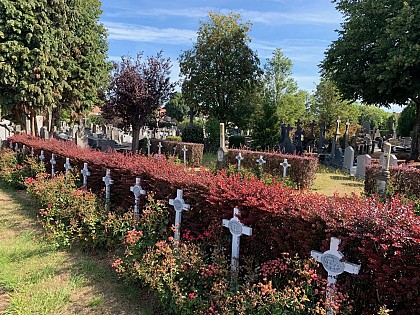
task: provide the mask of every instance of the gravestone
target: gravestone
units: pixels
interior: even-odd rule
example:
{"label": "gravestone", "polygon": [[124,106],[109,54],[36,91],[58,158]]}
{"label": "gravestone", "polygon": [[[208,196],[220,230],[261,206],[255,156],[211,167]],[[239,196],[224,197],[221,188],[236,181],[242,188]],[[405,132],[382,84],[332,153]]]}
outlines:
{"label": "gravestone", "polygon": [[68,158],[66,158],[66,163],[64,164],[65,172],[66,176],[67,176],[71,168],[70,159]]}
{"label": "gravestone", "polygon": [[237,156],[235,158],[237,159],[238,163],[238,171],[240,170],[241,166],[241,162],[244,158],[243,159],[242,155],[240,151]]}
{"label": "gravestone", "polygon": [[50,160],[51,166],[51,176],[54,177],[55,175],[55,166],[56,162],[55,158],[55,154],[52,154],[52,156]]}
{"label": "gravestone", "polygon": [[263,167],[261,166],[267,162],[264,160],[262,155],[260,155],[259,159],[256,160],[256,161],[260,168],[261,167]]}
{"label": "gravestone", "polygon": [[222,223],[224,227],[227,227],[232,235],[232,246],[231,267],[232,271],[237,271],[239,264],[239,254],[240,240],[240,236],[244,234],[250,236],[252,235],[252,228],[245,226],[239,221],[238,217],[240,213],[238,208],[234,208],[234,213],[233,217],[229,220],[223,219]]}
{"label": "gravestone", "polygon": [[183,197],[183,190],[179,189],[177,189],[177,196],[175,199],[171,199],[169,200],[169,204],[173,206],[175,210],[176,215],[175,216],[175,227],[174,242],[177,246],[180,240],[180,228],[182,211],[186,211],[190,209],[190,205],[185,203]]}
{"label": "gravestone", "polygon": [[279,148],[281,152],[289,154],[293,154],[295,151],[295,146],[292,142],[289,135],[291,135],[290,134],[291,127],[289,123],[285,129],[285,136],[284,140],[280,143],[279,144]]}
{"label": "gravestone", "polygon": [[363,129],[364,133],[369,134],[370,134],[371,126],[370,127],[370,122],[368,121],[364,121],[362,124]]}
{"label": "gravestone", "polygon": [[350,174],[351,175],[355,175],[356,171],[356,167],[354,165],[354,149],[350,146],[349,146],[345,149],[344,154],[344,159],[342,169],[345,172]]}
{"label": "gravestone", "polygon": [[334,153],[332,161],[332,165],[337,168],[341,169],[343,164],[343,151],[341,147],[337,147],[339,148],[336,148]]}
{"label": "gravestone", "polygon": [[158,154],[160,157],[161,153],[162,146],[161,142],[159,142],[158,147]]}
{"label": "gravestone", "polygon": [[106,209],[109,210],[110,198],[110,185],[114,184],[114,180],[111,179],[110,170],[111,169],[106,169],[106,173],[105,177],[102,178],[102,180],[105,184],[106,189],[105,190],[105,195]]}
{"label": "gravestone", "polygon": [[188,149],[187,149],[186,145],[183,145],[183,150],[182,148],[183,154],[183,161],[185,167],[187,163],[186,151],[187,153]]}
{"label": "gravestone", "polygon": [[335,286],[338,276],[344,272],[347,272],[351,274],[358,274],[361,266],[356,264],[342,261],[344,256],[338,249],[341,240],[334,237],[332,237],[330,241],[330,249],[322,253],[317,251],[311,250],[311,257],[315,259],[323,265],[323,268],[328,272],[326,295],[326,301],[327,315],[331,315],[335,314],[334,307],[334,302],[336,293]]}
{"label": "gravestone", "polygon": [[[381,164],[382,168],[386,168],[387,162],[388,153],[383,152],[385,153],[381,154],[379,159]],[[389,166],[398,166],[398,162],[397,157],[393,154],[391,154],[390,157],[390,162]]]}
{"label": "gravestone", "polygon": [[142,189],[141,184],[140,186],[141,180],[140,178],[136,178],[135,185],[130,187],[130,191],[133,192],[135,198],[134,215],[134,220],[137,221],[139,220],[139,205],[140,195],[146,195],[146,191]]}
{"label": "gravestone", "polygon": [[44,152],[42,149],[40,152],[39,160],[42,162],[44,162],[45,158]]}
{"label": "gravestone", "polygon": [[371,156],[367,154],[365,155],[360,155],[357,157],[356,174],[356,178],[363,180],[365,179],[366,166],[371,164]]}
{"label": "gravestone", "polygon": [[222,168],[224,166],[225,162],[225,157],[227,153],[227,150],[225,144],[225,127],[224,123],[220,123],[220,139],[219,147],[217,153],[217,160],[218,168]]}
{"label": "gravestone", "polygon": [[38,133],[38,135],[40,135],[40,131],[42,126],[43,126],[44,117],[42,116],[36,116],[35,118],[37,131]]}
{"label": "gravestone", "polygon": [[301,126],[301,122],[299,118],[298,121],[296,123],[297,125],[295,135],[294,134],[295,144],[296,154],[299,155],[300,155],[303,153],[302,140],[304,133]]}
{"label": "gravestone", "polygon": [[147,139],[147,155],[150,156],[151,144],[150,139]]}
{"label": "gravestone", "polygon": [[81,169],[81,173],[83,176],[83,185],[86,186],[87,186],[87,177],[91,175],[88,169],[88,164],[86,163],[84,163],[84,166],[82,170]]}
{"label": "gravestone", "polygon": [[280,164],[283,168],[283,178],[287,177],[286,176],[287,168],[291,166],[287,161],[287,159],[283,159],[285,160],[281,163]]}
{"label": "gravestone", "polygon": [[349,145],[349,129],[350,123],[347,119],[345,130],[344,137],[344,149],[346,149]]}

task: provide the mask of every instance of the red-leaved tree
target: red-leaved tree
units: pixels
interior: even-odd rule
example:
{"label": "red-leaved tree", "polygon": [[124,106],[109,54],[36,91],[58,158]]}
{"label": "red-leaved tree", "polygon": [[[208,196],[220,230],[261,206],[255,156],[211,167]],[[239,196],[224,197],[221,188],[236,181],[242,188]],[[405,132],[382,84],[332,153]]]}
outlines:
{"label": "red-leaved tree", "polygon": [[115,69],[111,75],[109,87],[106,96],[105,104],[102,108],[103,115],[105,119],[112,119],[119,118],[117,126],[126,130],[132,127],[133,136],[132,149],[133,153],[137,152],[139,144],[139,134],[140,130],[159,107],[168,100],[174,89],[176,83],[171,83],[169,75],[172,66],[169,59],[163,58],[161,51],[153,57],[147,57],[144,61],[142,53],[138,54],[136,59],[129,57],[122,57],[121,64],[115,64]]}

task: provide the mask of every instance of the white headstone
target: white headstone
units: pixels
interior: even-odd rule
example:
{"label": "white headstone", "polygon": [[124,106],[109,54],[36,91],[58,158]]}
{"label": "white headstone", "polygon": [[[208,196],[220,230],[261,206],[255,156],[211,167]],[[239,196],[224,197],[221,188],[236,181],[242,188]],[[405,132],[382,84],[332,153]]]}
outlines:
{"label": "white headstone", "polygon": [[55,158],[55,154],[52,154],[52,156],[50,160],[51,166],[51,174],[53,178],[55,174],[55,166],[56,162]]}
{"label": "white headstone", "polygon": [[261,166],[265,163],[267,162],[264,160],[262,155],[260,155],[259,159],[256,160],[256,161],[259,165],[260,166]]}
{"label": "white headstone", "polygon": [[280,164],[283,168],[283,178],[285,178],[287,174],[286,175],[287,171],[287,168],[291,166],[288,162],[287,159],[283,159],[285,160],[281,163]]}
{"label": "white headstone", "polygon": [[359,155],[357,158],[356,173],[356,177],[360,179],[364,180],[365,176],[366,168],[366,166],[371,164],[371,159],[370,155]]}
{"label": "white headstone", "polygon": [[185,211],[190,209],[190,205],[185,203],[183,197],[183,190],[179,189],[177,189],[177,196],[175,199],[171,199],[169,200],[169,204],[173,206],[175,210],[176,214],[175,219],[175,232],[174,241],[177,245],[180,239],[180,231],[181,217],[182,211]]}
{"label": "white headstone", "polygon": [[327,271],[328,275],[328,281],[326,293],[327,310],[327,314],[331,315],[335,313],[333,307],[334,303],[335,289],[335,285],[337,277],[344,272],[347,272],[353,274],[358,274],[361,266],[356,264],[341,261],[344,256],[338,249],[341,240],[334,237],[332,237],[330,243],[330,249],[322,253],[317,251],[311,250],[311,257],[322,263],[323,267]]}
{"label": "white headstone", "polygon": [[[380,163],[382,167],[382,168],[386,169],[388,164],[388,153],[382,153],[380,157]],[[389,160],[389,166],[398,166],[398,161],[397,157],[393,154],[391,154]]]}
{"label": "white headstone", "polygon": [[139,203],[140,195],[145,195],[146,193],[146,191],[142,189],[141,184],[140,186],[141,180],[140,178],[136,178],[135,186],[132,186],[130,187],[130,191],[134,193],[135,198],[134,217],[135,221],[138,221],[139,217]]}
{"label": "white headstone", "polygon": [[183,161],[185,166],[187,162],[186,156],[186,152],[189,150],[186,148],[186,145],[184,145],[182,150],[183,152]]}
{"label": "white headstone", "polygon": [[353,163],[354,165],[354,149],[350,146],[349,146],[345,149],[344,154],[344,159],[342,169],[343,171],[351,174],[351,173],[354,168]]}
{"label": "white headstone", "polygon": [[242,156],[240,151],[237,156],[235,158],[237,159],[238,163],[238,171],[240,170],[241,166],[241,162],[244,158]]}
{"label": "white headstone", "polygon": [[162,146],[161,142],[159,142],[158,147],[158,154],[160,157],[161,153]]}
{"label": "white headstone", "polygon": [[240,236],[244,234],[249,236],[252,235],[252,228],[245,226],[239,221],[238,217],[240,213],[238,208],[234,208],[234,213],[233,217],[229,220],[225,219],[224,218],[222,222],[223,226],[229,228],[230,232],[232,235],[232,248],[231,267],[232,271],[236,271],[239,266],[239,256]]}
{"label": "white headstone", "polygon": [[84,163],[84,167],[81,171],[81,172],[83,176],[83,185],[86,186],[87,186],[87,177],[91,175],[88,169],[88,164],[86,163]]}
{"label": "white headstone", "polygon": [[64,165],[66,175],[68,175],[68,173],[71,168],[70,159],[68,158],[66,158],[66,163]]}
{"label": "white headstone", "polygon": [[110,195],[110,185],[114,184],[114,180],[111,179],[110,170],[108,169],[106,169],[106,176],[102,178],[103,182],[104,182],[106,187],[105,194],[107,209],[109,209]]}

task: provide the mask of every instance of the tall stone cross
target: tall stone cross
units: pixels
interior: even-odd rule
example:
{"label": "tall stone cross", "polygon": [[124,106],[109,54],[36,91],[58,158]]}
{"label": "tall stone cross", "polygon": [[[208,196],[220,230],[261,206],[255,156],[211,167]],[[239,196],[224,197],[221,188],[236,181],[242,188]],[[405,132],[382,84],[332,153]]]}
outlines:
{"label": "tall stone cross", "polygon": [[161,142],[159,142],[158,147],[158,153],[159,157],[161,154],[161,150],[162,146]]}
{"label": "tall stone cross", "polygon": [[39,158],[41,162],[42,160],[42,163],[45,159],[44,151],[42,150],[41,150]]}
{"label": "tall stone cross", "polygon": [[64,164],[65,172],[66,176],[67,176],[71,168],[70,159],[68,158],[66,158],[66,163]]}
{"label": "tall stone cross", "polygon": [[339,116],[336,122],[337,123],[336,130],[336,135],[339,135],[340,134],[339,127],[340,129],[340,125],[341,121]]}
{"label": "tall stone cross", "polygon": [[186,146],[187,145],[184,145],[182,150],[183,152],[183,160],[185,166],[187,163],[186,153],[188,150]]}
{"label": "tall stone cross", "polygon": [[217,160],[219,163],[219,167],[223,167],[222,166],[224,163],[226,153],[225,142],[225,127],[224,123],[220,123],[220,132],[219,147],[217,153]]}
{"label": "tall stone cross", "polygon": [[177,189],[177,196],[175,199],[171,199],[169,200],[169,204],[173,206],[175,210],[176,214],[175,219],[175,230],[174,241],[177,245],[180,239],[180,231],[181,217],[182,211],[185,211],[190,209],[190,205],[185,203],[183,197],[183,190],[179,189]]}
{"label": "tall stone cross", "polygon": [[332,236],[330,243],[330,249],[322,253],[317,251],[311,250],[311,256],[323,265],[328,274],[327,282],[326,298],[327,314],[331,315],[335,314],[333,306],[334,302],[335,292],[335,285],[337,277],[344,272],[347,272],[353,274],[358,274],[361,266],[356,264],[341,261],[344,256],[338,249],[341,240]]}
{"label": "tall stone cross", "polygon": [[287,168],[291,166],[287,161],[287,159],[283,159],[285,160],[281,163],[280,164],[283,168],[283,178],[287,177],[286,176],[287,170]]}
{"label": "tall stone cross", "polygon": [[142,189],[141,184],[140,186],[141,180],[140,178],[136,178],[135,185],[130,187],[130,191],[133,192],[135,199],[134,213],[134,217],[135,221],[138,221],[139,219],[139,205],[140,195],[146,195],[146,191]]}
{"label": "tall stone cross", "polygon": [[147,139],[147,152],[148,156],[150,156],[150,152],[151,144],[150,139]]}
{"label": "tall stone cross", "polygon": [[256,162],[260,165],[258,166],[262,167],[262,165],[266,163],[266,160],[264,160],[262,155],[260,155],[259,159],[256,160]]}
{"label": "tall stone cross", "polygon": [[245,226],[239,221],[238,217],[240,214],[239,209],[235,207],[234,209],[234,213],[233,217],[229,220],[223,219],[222,223],[224,227],[227,227],[232,235],[232,246],[231,269],[233,271],[237,271],[239,264],[239,254],[240,240],[240,236],[244,234],[250,236],[252,235],[252,228]]}
{"label": "tall stone cross", "polygon": [[177,147],[176,144],[173,148],[173,156],[177,155],[176,154]]}
{"label": "tall stone cross", "polygon": [[114,184],[114,180],[111,179],[110,170],[108,169],[106,169],[106,176],[102,178],[102,180],[105,184],[106,188],[105,192],[106,206],[107,210],[109,210],[110,194],[110,185]]}
{"label": "tall stone cross", "polygon": [[51,174],[53,178],[55,174],[55,166],[56,162],[55,158],[55,154],[52,154],[52,156],[50,160],[51,166]]}
{"label": "tall stone cross", "polygon": [[344,146],[346,149],[349,145],[348,143],[349,141],[349,128],[350,124],[349,120],[347,120],[345,126],[346,124],[346,127],[344,135]]}
{"label": "tall stone cross", "polygon": [[81,169],[81,173],[83,176],[83,185],[86,186],[87,186],[87,177],[91,175],[88,169],[88,163],[84,163],[84,166],[82,170]]}
{"label": "tall stone cross", "polygon": [[240,151],[237,156],[235,158],[237,159],[238,163],[238,171],[240,170],[241,166],[241,162],[244,158],[242,156]]}

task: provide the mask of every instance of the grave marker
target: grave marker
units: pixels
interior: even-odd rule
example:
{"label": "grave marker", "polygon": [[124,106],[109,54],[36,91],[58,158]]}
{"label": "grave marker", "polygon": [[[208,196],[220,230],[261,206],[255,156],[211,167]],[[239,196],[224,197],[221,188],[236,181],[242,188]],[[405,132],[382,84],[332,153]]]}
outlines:
{"label": "grave marker", "polygon": [[262,155],[260,155],[259,159],[256,160],[256,162],[260,165],[258,166],[263,167],[261,166],[267,162],[264,160]]}
{"label": "grave marker", "polygon": [[10,140],[9,147],[12,151],[13,149],[13,142],[11,141]]}
{"label": "grave marker", "polygon": [[357,178],[364,180],[366,171],[366,166],[371,164],[371,159],[370,155],[366,155],[361,155],[357,156],[356,175]]}
{"label": "grave marker", "polygon": [[136,178],[135,185],[130,187],[130,191],[133,192],[133,193],[135,197],[134,216],[134,220],[137,221],[139,220],[139,203],[140,195],[146,195],[146,191],[142,189],[141,185],[140,184],[141,180],[140,178]]}
{"label": "grave marker", "polygon": [[34,156],[34,150],[32,146],[31,148],[30,155],[32,159]]}
{"label": "grave marker", "polygon": [[53,178],[55,175],[55,166],[56,162],[55,158],[55,154],[52,154],[52,156],[50,160],[51,166],[51,174]]}
{"label": "grave marker", "polygon": [[241,166],[241,162],[244,158],[242,156],[240,151],[237,156],[235,158],[237,159],[238,163],[238,171],[240,170]]}
{"label": "grave marker", "polygon": [[233,217],[229,220],[223,219],[222,223],[224,227],[227,227],[232,235],[232,245],[231,268],[232,271],[237,271],[239,264],[239,256],[240,236],[244,234],[250,236],[252,235],[252,228],[245,226],[239,221],[238,217],[240,213],[238,208],[234,207],[234,213]]}
{"label": "grave marker", "polygon": [[334,300],[335,294],[335,285],[337,277],[344,272],[347,272],[353,274],[358,274],[361,266],[356,264],[341,261],[344,256],[338,249],[341,240],[332,236],[330,243],[330,249],[322,253],[317,251],[311,250],[311,257],[322,263],[323,267],[327,271],[328,275],[328,281],[326,293],[326,300],[327,314],[332,315],[335,313],[333,307]]}
{"label": "grave marker", "polygon": [[102,178],[102,179],[105,184],[106,188],[105,193],[106,205],[106,209],[109,210],[110,196],[110,185],[114,184],[114,180],[111,179],[110,170],[108,169],[106,169],[106,176]]}
{"label": "grave marker", "polygon": [[285,160],[281,163],[280,164],[283,168],[283,178],[287,177],[286,176],[287,168],[291,166],[287,161],[287,159],[283,159]]}
{"label": "grave marker", "polygon": [[22,147],[22,154],[24,160],[26,153],[26,145],[23,144]]}
{"label": "grave marker", "polygon": [[151,144],[150,139],[147,139],[147,152],[148,156],[150,156],[150,152]]}
{"label": "grave marker", "polygon": [[81,172],[83,176],[83,185],[86,186],[87,186],[87,177],[91,175],[88,169],[88,163],[84,163],[84,166],[82,170],[81,171]]}
{"label": "grave marker", "polygon": [[185,203],[183,197],[183,190],[179,189],[177,189],[177,196],[175,199],[171,199],[169,200],[169,204],[173,206],[175,210],[176,214],[175,219],[175,230],[174,241],[177,245],[180,239],[180,231],[181,217],[182,211],[185,211],[190,209],[190,205]]}
{"label": "grave marker", "polygon": [[42,163],[45,159],[44,152],[45,151],[41,150],[39,158],[41,162],[42,160]]}
{"label": "grave marker", "polygon": [[65,172],[66,176],[67,176],[71,168],[70,159],[68,158],[66,158],[66,163],[64,164]]}
{"label": "grave marker", "polygon": [[186,147],[186,145],[184,145],[182,150],[183,152],[183,160],[185,166],[187,164],[186,153],[188,150]]}
{"label": "grave marker", "polygon": [[16,159],[18,159],[19,147],[18,143],[15,144],[15,148],[14,151],[15,149]]}
{"label": "grave marker", "polygon": [[161,142],[159,142],[158,147],[158,153],[159,157],[161,154],[161,150],[162,146]]}

